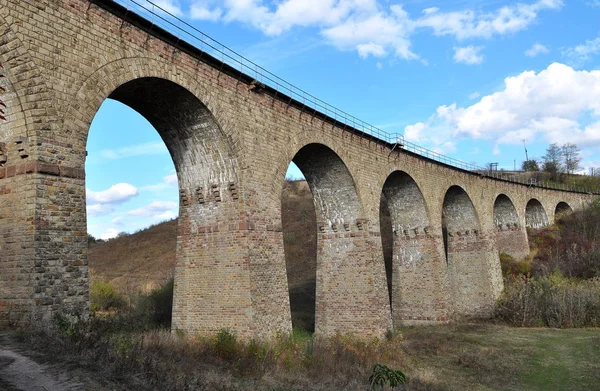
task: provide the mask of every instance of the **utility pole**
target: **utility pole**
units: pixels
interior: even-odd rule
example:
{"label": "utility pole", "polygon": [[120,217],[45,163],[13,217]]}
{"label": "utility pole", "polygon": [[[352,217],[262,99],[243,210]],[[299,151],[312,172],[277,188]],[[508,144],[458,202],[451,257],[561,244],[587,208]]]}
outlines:
{"label": "utility pole", "polygon": [[526,161],[529,161],[528,154],[528,153],[525,142],[527,140],[523,139],[522,140],[522,141],[524,145],[525,153],[526,157]]}

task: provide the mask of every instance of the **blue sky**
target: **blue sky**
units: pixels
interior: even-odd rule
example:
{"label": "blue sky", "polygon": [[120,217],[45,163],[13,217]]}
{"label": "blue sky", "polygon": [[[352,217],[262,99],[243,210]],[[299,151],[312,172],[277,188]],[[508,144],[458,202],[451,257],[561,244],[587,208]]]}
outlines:
{"label": "blue sky", "polygon": [[[500,168],[511,169],[525,158],[522,139],[526,141],[529,157],[541,157],[549,143],[575,142],[582,150],[583,168],[600,167],[600,0],[563,1],[557,0],[526,1],[519,3],[491,0],[478,1],[312,0],[155,0],[158,5],[284,79],[331,104],[391,133],[402,133],[407,140],[464,161],[482,165],[497,161]],[[173,163],[158,134],[144,119],[119,103],[107,100],[93,121],[87,147],[88,231],[96,237],[108,238],[121,231],[132,232],[148,225],[177,215],[178,193]]]}

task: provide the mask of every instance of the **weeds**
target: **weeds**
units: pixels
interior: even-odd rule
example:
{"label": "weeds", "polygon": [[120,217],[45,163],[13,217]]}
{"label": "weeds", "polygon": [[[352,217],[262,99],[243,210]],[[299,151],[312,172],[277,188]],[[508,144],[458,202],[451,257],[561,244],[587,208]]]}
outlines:
{"label": "weeds", "polygon": [[374,364],[372,368],[372,372],[369,378],[370,391],[375,391],[379,390],[383,391],[385,386],[387,385],[393,389],[401,385],[406,384],[406,376],[399,370],[395,370],[381,364]]}
{"label": "weeds", "polygon": [[[280,335],[271,340],[240,340],[229,330],[224,329],[211,336],[199,337],[178,335],[159,329],[147,331],[143,328],[135,330],[134,326],[144,326],[125,314],[108,317],[93,317],[88,320],[78,320],[57,316],[51,329],[25,332],[20,338],[37,349],[63,357],[70,356],[75,360],[101,370],[107,378],[126,383],[129,389],[159,389],[163,390],[200,389],[270,389],[267,384],[276,384],[286,390],[326,390],[337,389],[364,390],[368,388],[371,365],[379,362],[390,367],[399,368],[406,366],[405,357],[401,352],[401,336],[394,336],[390,341],[374,339],[365,341],[349,335],[336,335],[332,337],[316,339],[310,335],[296,331],[288,335]],[[229,379],[224,387],[223,379]]]}
{"label": "weeds", "polygon": [[100,282],[95,282],[91,284],[90,291],[90,307],[92,311],[104,311],[121,308],[125,305],[125,301],[121,294],[108,283]]}
{"label": "weeds", "polygon": [[525,276],[509,276],[505,283],[505,289],[497,304],[497,317],[515,326],[576,327],[595,327],[600,326],[600,278],[585,280],[570,279],[556,272],[549,275],[536,276],[529,278]]}

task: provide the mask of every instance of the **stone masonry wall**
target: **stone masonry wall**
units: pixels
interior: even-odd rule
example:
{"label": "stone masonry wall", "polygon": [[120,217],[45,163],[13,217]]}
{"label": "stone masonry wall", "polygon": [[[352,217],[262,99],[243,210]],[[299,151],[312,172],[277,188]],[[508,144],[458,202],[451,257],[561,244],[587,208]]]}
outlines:
{"label": "stone masonry wall", "polygon": [[[120,9],[107,0],[0,0],[0,62],[5,69],[0,98],[7,104],[5,120],[0,125],[0,324],[34,320],[45,321],[56,312],[87,314],[88,290],[84,163],[89,126],[101,103],[110,96],[138,109],[152,121],[173,155],[180,184],[181,219],[179,229],[173,327],[193,332],[212,332],[226,326],[244,336],[269,336],[291,329],[281,225],[281,195],[285,173],[290,162],[307,146],[328,154],[308,154],[301,160],[314,171],[311,187],[320,213],[316,324],[318,334],[327,335],[337,331],[380,336],[390,327],[393,312],[396,324],[409,320],[442,320],[454,312],[485,312],[502,287],[495,243],[494,201],[502,193],[513,201],[520,227],[526,226],[526,203],[537,198],[553,222],[557,204],[564,201],[575,210],[591,199],[589,195],[541,189],[495,180],[436,163],[398,149],[390,154],[390,146],[292,104],[287,96],[253,90],[247,77],[228,71],[213,60],[137,19],[124,20]],[[392,289],[399,293],[390,312],[378,217],[381,195],[389,175],[400,170],[413,180],[429,219],[428,232],[398,236],[395,253],[418,251],[428,256],[423,266],[394,268],[398,282]],[[442,226],[445,193],[454,185],[461,188],[473,204],[468,214],[457,211],[455,232],[471,230],[469,235],[448,241],[448,251],[454,255],[445,265]],[[319,171],[314,162],[318,157],[332,164],[330,170]],[[125,85],[140,88],[141,94],[127,96]]]}

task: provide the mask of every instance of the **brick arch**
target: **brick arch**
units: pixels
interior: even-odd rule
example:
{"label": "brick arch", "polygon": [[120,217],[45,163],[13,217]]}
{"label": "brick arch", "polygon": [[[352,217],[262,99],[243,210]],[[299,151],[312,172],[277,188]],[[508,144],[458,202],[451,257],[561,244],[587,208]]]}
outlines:
{"label": "brick arch", "polygon": [[496,198],[494,202],[494,208],[493,212],[494,222],[495,226],[500,228],[504,227],[509,228],[514,226],[519,223],[519,217],[513,202],[510,197],[505,194],[499,194]]}
{"label": "brick arch", "polygon": [[442,231],[448,269],[449,282],[453,293],[454,309],[458,314],[469,315],[483,315],[492,311],[497,292],[493,289],[494,277],[493,270],[499,268],[498,254],[492,239],[484,233],[476,210],[471,198],[462,187],[453,184],[445,193],[442,209]]}
{"label": "brick arch", "polygon": [[508,195],[502,193],[497,195],[493,207],[493,215],[495,230],[495,240],[496,248],[501,252],[517,258],[527,255],[529,251],[529,247],[528,240],[525,229],[522,225],[521,220],[513,201]]}
{"label": "brick arch", "polygon": [[273,179],[271,183],[271,188],[277,204],[281,204],[281,196],[286,172],[291,162],[293,162],[298,165],[294,160],[300,150],[310,145],[320,145],[329,150],[332,157],[335,156],[337,161],[344,166],[356,192],[357,202],[359,206],[356,218],[364,218],[364,208],[363,197],[361,193],[361,187],[356,183],[355,174],[358,169],[355,162],[350,159],[345,159],[343,156],[345,150],[336,143],[321,135],[316,136],[311,134],[305,137],[300,137],[285,148],[282,149],[280,154],[275,159],[275,167]]}
{"label": "brick arch", "polygon": [[560,215],[569,213],[573,211],[573,208],[566,202],[562,201],[558,203],[554,209],[554,211],[555,217]]}
{"label": "brick arch", "polygon": [[549,225],[549,221],[547,213],[541,202],[537,198],[532,198],[527,202],[525,210],[526,226],[529,228],[533,228],[537,229],[545,227]]}
{"label": "brick arch", "polygon": [[442,218],[446,220],[445,222],[448,230],[454,232],[469,230],[479,230],[481,226],[477,211],[470,197],[465,189],[458,185],[451,185],[445,193],[442,209]]}
{"label": "brick arch", "polygon": [[[247,263],[248,244],[242,240],[231,242],[228,237],[241,235],[233,232],[246,230],[249,226],[243,203],[243,186],[238,151],[233,146],[237,140],[233,122],[225,120],[219,105],[190,75],[173,65],[146,58],[127,58],[114,61],[96,70],[79,88],[72,98],[63,118],[62,141],[72,149],[68,164],[77,170],[83,170],[89,127],[101,104],[108,98],[114,99],[137,111],[151,123],[166,144],[174,161],[179,181],[180,198],[173,312],[173,328],[209,332],[224,328],[233,328],[241,334],[247,334],[254,323],[262,322],[260,309],[254,317],[247,309],[251,277],[243,274],[237,279],[227,279],[228,289],[222,290],[224,280],[213,276],[230,274],[230,268]],[[86,232],[85,213],[84,218],[73,224],[73,230]],[[83,175],[73,181],[83,190]],[[85,198],[81,197],[76,203],[85,211]],[[198,299],[189,300],[190,293]],[[80,257],[85,264],[85,254]]]}
{"label": "brick arch", "polygon": [[[199,114],[216,127],[218,131],[215,137],[219,137],[221,145],[233,154],[236,153],[232,145],[238,145],[241,140],[237,135],[230,121],[224,119],[226,115],[205,88],[195,81],[192,75],[172,64],[145,57],[132,57],[112,61],[93,72],[85,81],[71,98],[70,103],[62,119],[63,127],[62,135],[68,140],[75,141],[74,152],[79,154],[79,164],[84,160],[84,152],[90,125],[101,104],[123,85],[142,79],[160,79],[168,81],[186,90],[197,99]],[[72,163],[77,164],[77,160]]]}
{"label": "brick arch", "polygon": [[[321,143],[308,143],[296,152],[291,161],[295,163],[304,175],[311,191],[317,226],[311,227],[316,240],[315,246],[311,251],[313,255],[312,261],[298,266],[298,260],[290,259],[290,249],[288,241],[284,243],[285,256],[290,296],[290,304],[293,314],[303,313],[303,317],[293,316],[292,321],[294,327],[304,327],[311,331],[320,325],[315,324],[317,289],[316,279],[318,274],[317,265],[320,261],[325,262],[329,255],[324,244],[328,240],[323,236],[316,233],[330,233],[351,231],[356,229],[357,216],[362,209],[358,198],[354,181],[343,161],[332,149]],[[284,210],[282,204],[282,220]],[[297,270],[301,266],[303,271]],[[320,290],[320,296],[324,295]]]}
{"label": "brick arch", "polygon": [[363,209],[359,198],[354,180],[344,161],[328,146],[318,143],[312,143],[304,146],[295,154],[292,160],[304,174],[312,192],[318,221],[321,225],[321,229],[330,230],[344,230],[346,225],[354,225],[361,216]]}
{"label": "brick arch", "polygon": [[398,327],[408,320],[441,320],[446,314],[441,298],[440,286],[432,281],[439,283],[440,270],[439,253],[437,249],[439,242],[431,224],[430,211],[422,191],[412,176],[403,170],[395,170],[389,174],[381,188],[380,213],[380,228],[393,322]]}
{"label": "brick arch", "polygon": [[[385,294],[385,278],[379,257],[365,249],[373,249],[373,243],[380,239],[371,236],[368,223],[362,218],[364,210],[353,175],[343,159],[331,146],[321,142],[305,142],[292,154],[290,148],[281,155],[290,156],[285,165],[286,170],[290,162],[294,162],[304,174],[312,193],[317,221],[317,243],[315,277],[315,332],[319,335],[329,335],[341,330],[348,332],[365,332],[364,326],[366,318],[374,326],[367,332],[381,336],[390,325],[389,305],[381,293]],[[280,168],[277,180],[282,184],[275,185],[280,189],[283,182],[284,169]],[[381,303],[375,309],[372,303]]]}

